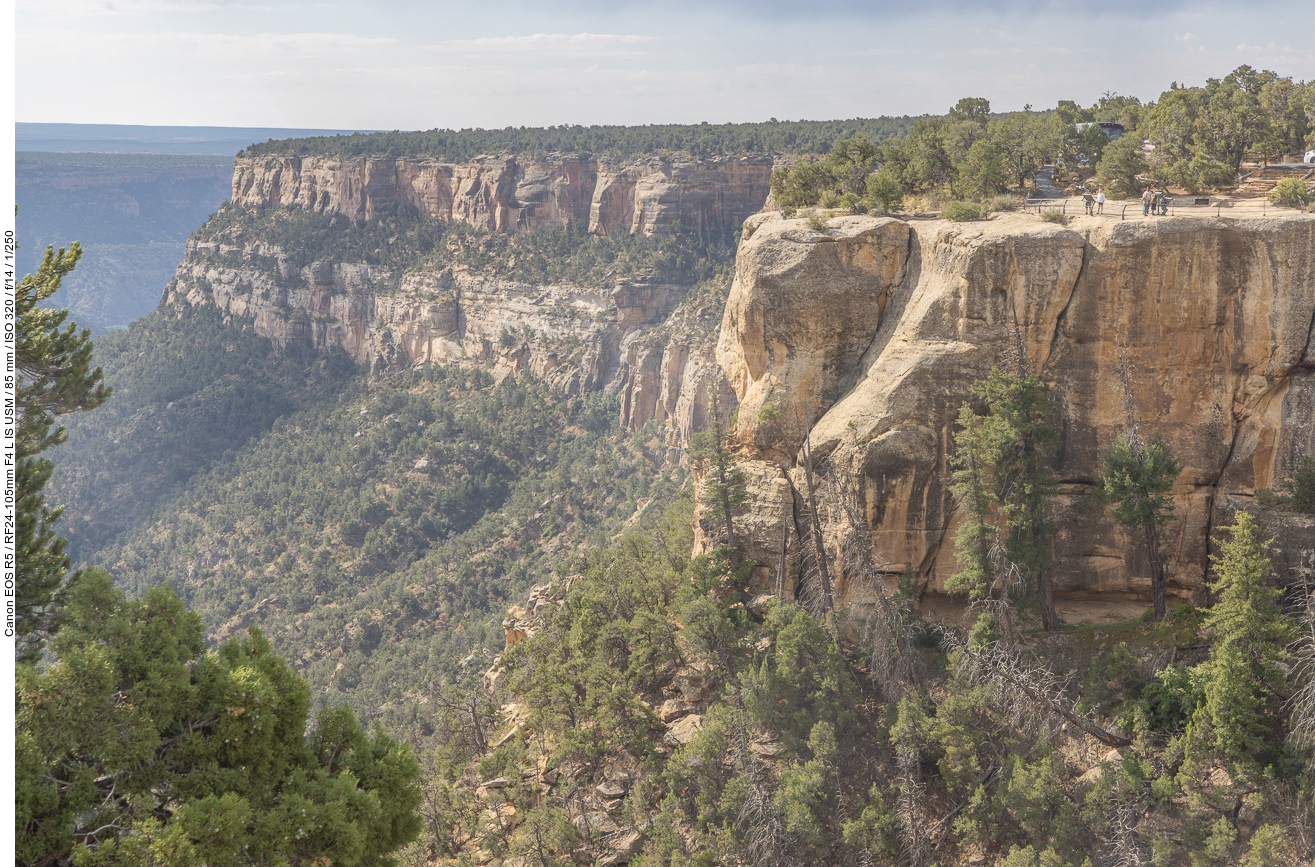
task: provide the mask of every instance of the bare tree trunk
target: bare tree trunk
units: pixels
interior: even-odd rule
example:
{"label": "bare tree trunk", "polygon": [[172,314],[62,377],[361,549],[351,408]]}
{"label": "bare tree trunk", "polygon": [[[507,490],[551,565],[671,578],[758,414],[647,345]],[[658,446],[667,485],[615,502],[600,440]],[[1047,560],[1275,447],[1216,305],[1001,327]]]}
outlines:
{"label": "bare tree trunk", "polygon": [[[1051,632],[1058,630],[1059,622],[1054,604],[1052,580],[1047,562],[1042,561],[1036,566],[1036,587],[1040,603],[1042,624],[1045,631]],[[1016,368],[1016,375],[1021,379],[1029,374],[1027,348],[1017,316],[1016,308],[1011,305],[1010,313],[1014,346],[1013,351]],[[1038,505],[1031,515],[1033,532],[1040,535],[1045,524],[1044,505]],[[1035,449],[1029,436],[1020,444],[1025,454]]]}
{"label": "bare tree trunk", "polygon": [[921,777],[920,757],[916,749],[905,748],[899,751],[896,758],[900,779],[900,794],[897,804],[900,837],[905,861],[910,867],[922,867],[927,855],[927,847],[922,827],[923,819],[924,787]]}
{"label": "bare tree trunk", "polygon": [[848,482],[858,473],[851,467],[849,472],[833,472],[831,487],[845,525],[838,548],[839,565],[848,579],[869,583],[876,598],[876,610],[868,622],[867,636],[871,642],[869,661],[870,676],[880,687],[888,700],[895,700],[918,682],[909,630],[903,615],[884,587],[881,567],[888,565],[885,561],[878,563],[878,555],[872,543],[870,529],[863,515],[858,493]]}
{"label": "bare tree trunk", "polygon": [[1110,855],[1113,867],[1143,867],[1151,862],[1146,858],[1137,829],[1143,806],[1139,798],[1132,797],[1129,793],[1119,790],[1115,794],[1109,818],[1110,831],[1106,843],[1106,848]]}
{"label": "bare tree trunk", "polygon": [[813,467],[810,446],[806,435],[802,445],[807,492],[810,516],[810,528],[813,539],[814,557],[823,594],[824,611],[829,616],[834,613],[834,601],[824,541],[816,502]]}
{"label": "bare tree trunk", "polygon": [[1044,566],[1038,570],[1038,591],[1040,599],[1042,624],[1045,631],[1053,632],[1059,629],[1059,624],[1053,596],[1053,586],[1049,568]]}
{"label": "bare tree trunk", "polygon": [[1166,571],[1164,561],[1160,552],[1158,528],[1153,521],[1145,532],[1145,543],[1151,570],[1153,603],[1156,620],[1163,620],[1167,615],[1166,592]]}
{"label": "bare tree trunk", "polygon": [[738,549],[733,527],[732,506],[730,501],[729,468],[730,456],[726,448],[725,437],[718,402],[721,382],[720,377],[716,380],[716,388],[710,392],[710,407],[716,440],[715,455],[715,469],[720,487],[720,497],[728,543],[730,550],[730,559],[732,568],[738,567]]}
{"label": "bare tree trunk", "polygon": [[[1150,567],[1154,613],[1156,620],[1163,620],[1167,615],[1166,590],[1166,569],[1164,559],[1160,551],[1159,528],[1153,520],[1147,526],[1143,526],[1143,542],[1146,548]],[[1125,417],[1125,435],[1131,448],[1143,463],[1143,442],[1135,416],[1130,362],[1126,345],[1122,345],[1116,370],[1122,394],[1122,406]]]}
{"label": "bare tree trunk", "polygon": [[780,556],[778,564],[776,584],[776,596],[782,601],[784,601],[784,582],[786,570],[789,534],[788,524],[784,524],[782,531],[782,542]]}
{"label": "bare tree trunk", "polygon": [[781,817],[776,809],[769,786],[770,778],[752,750],[749,732],[744,716],[743,697],[739,690],[732,690],[735,712],[732,718],[735,753],[742,772],[749,782],[749,791],[737,818],[746,831],[748,863],[753,867],[798,867],[788,851],[789,840]]}

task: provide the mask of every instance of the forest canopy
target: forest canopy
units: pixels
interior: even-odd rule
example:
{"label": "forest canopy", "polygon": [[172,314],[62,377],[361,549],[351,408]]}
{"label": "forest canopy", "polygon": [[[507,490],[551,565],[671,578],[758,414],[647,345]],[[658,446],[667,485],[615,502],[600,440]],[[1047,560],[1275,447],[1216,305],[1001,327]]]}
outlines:
{"label": "forest canopy", "polygon": [[455,162],[468,161],[480,155],[507,152],[535,156],[551,153],[586,153],[616,159],[663,155],[711,156],[786,153],[826,153],[836,139],[862,134],[874,141],[900,137],[913,125],[914,117],[883,117],[879,118],[823,121],[776,121],[735,124],[661,124],[637,126],[600,125],[586,126],[565,124],[546,128],[508,127],[504,129],[436,129],[412,132],[368,133],[270,141],[252,145],[238,155],[251,157],[322,156],[419,156]]}

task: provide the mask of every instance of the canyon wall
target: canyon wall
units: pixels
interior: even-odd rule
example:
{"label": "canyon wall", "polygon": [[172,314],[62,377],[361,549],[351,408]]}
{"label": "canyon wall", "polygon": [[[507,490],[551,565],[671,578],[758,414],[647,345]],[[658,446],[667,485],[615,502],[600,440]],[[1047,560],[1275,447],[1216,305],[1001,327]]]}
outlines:
{"label": "canyon wall", "polygon": [[[1024,214],[972,223],[860,217],[832,218],[823,231],[767,213],[747,224],[716,353],[741,404],[734,439],[749,468],[750,498],[736,524],[744,556],[755,561],[754,592],[793,592],[800,582],[800,534],[805,531],[803,445],[806,437],[822,495],[819,510],[832,557],[846,522],[840,501],[848,499],[892,583],[909,568],[923,606],[952,616],[958,603],[943,593],[946,579],[958,570],[953,541],[958,514],[946,483],[953,466],[954,420],[965,401],[983,411],[970,389],[991,367],[1025,355],[1028,367],[1048,382],[1061,412],[1054,570],[1059,613],[1069,621],[1127,617],[1149,606],[1149,566],[1137,543],[1089,496],[1099,476],[1100,454],[1126,425],[1115,368],[1124,349],[1131,361],[1134,408],[1142,435],[1162,435],[1183,466],[1172,492],[1176,514],[1166,533],[1171,601],[1204,601],[1210,537],[1239,507],[1255,512],[1277,544],[1279,573],[1287,576],[1302,550],[1315,548],[1315,518],[1263,505],[1255,497],[1260,488],[1284,489],[1303,456],[1315,455],[1315,218],[1108,220],[1076,218],[1068,228]],[[874,591],[836,562],[838,605],[863,611]]]}
{"label": "canyon wall", "polygon": [[316,261],[300,269],[290,265],[282,249],[255,240],[239,247],[193,238],[161,302],[162,310],[177,305],[211,305],[282,346],[301,344],[324,350],[341,350],[374,372],[422,363],[482,365],[500,377],[528,372],[572,395],[601,389],[620,398],[620,421],[633,431],[652,421],[666,423],[672,450],[683,448],[705,417],[721,304],[685,298],[690,287],[629,281],[604,290],[567,285],[531,285],[464,271],[395,273],[363,263]]}
{"label": "canyon wall", "polygon": [[408,207],[424,214],[499,232],[580,221],[592,234],[647,233],[679,221],[687,227],[731,231],[762,207],[768,196],[773,162],[767,158],[723,158],[703,160],[650,160],[624,165],[610,165],[586,156],[554,156],[537,159],[501,155],[482,157],[463,165],[410,157],[351,158],[345,157],[239,157],[235,160],[231,200],[246,207],[290,207],[366,219]]}

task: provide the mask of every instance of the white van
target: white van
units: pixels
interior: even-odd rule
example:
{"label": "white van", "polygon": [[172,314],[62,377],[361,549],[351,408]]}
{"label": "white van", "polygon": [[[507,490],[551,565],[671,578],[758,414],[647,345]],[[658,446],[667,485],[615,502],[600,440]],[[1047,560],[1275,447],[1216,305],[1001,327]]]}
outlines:
{"label": "white van", "polygon": [[1303,163],[1310,164],[1315,164],[1315,150],[1305,152],[1303,159]]}

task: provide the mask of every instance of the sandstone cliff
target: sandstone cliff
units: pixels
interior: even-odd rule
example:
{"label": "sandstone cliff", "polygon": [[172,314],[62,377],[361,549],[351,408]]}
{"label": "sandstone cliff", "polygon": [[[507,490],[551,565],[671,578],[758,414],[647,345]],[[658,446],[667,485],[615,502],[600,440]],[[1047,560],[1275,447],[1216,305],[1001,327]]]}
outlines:
{"label": "sandstone cliff", "polygon": [[507,231],[579,221],[593,234],[647,233],[678,221],[691,228],[733,229],[762,207],[769,193],[771,159],[726,158],[697,161],[652,160],[613,167],[586,156],[556,156],[532,160],[504,155],[483,157],[464,165],[419,158],[237,157],[233,170],[232,202],[249,207],[283,206],[369,219],[407,206],[425,215],[464,222],[488,230]]}
{"label": "sandstone cliff", "polygon": [[[1012,351],[1015,318],[1030,367],[1049,382],[1062,409],[1056,583],[1059,612],[1069,619],[1130,615],[1149,605],[1149,569],[1139,548],[1105,511],[1084,500],[1099,475],[1099,455],[1124,426],[1113,368],[1124,345],[1134,362],[1133,390],[1142,433],[1163,435],[1184,467],[1173,490],[1177,514],[1167,533],[1171,600],[1203,599],[1209,537],[1238,507],[1256,511],[1281,548],[1280,570],[1288,569],[1302,548],[1315,548],[1315,519],[1262,507],[1254,500],[1257,489],[1283,486],[1303,457],[1315,451],[1315,219],[1306,216],[1248,220],[1196,218],[1115,222],[1080,217],[1068,228],[1013,214],[974,224],[851,217],[832,219],[822,233],[773,213],[751,218],[738,255],[736,279],[724,314],[717,355],[741,403],[735,439],[750,468],[750,501],[739,521],[745,555],[757,561],[755,591],[770,592],[779,580],[788,594],[799,579],[799,534],[803,526],[801,445],[806,435],[827,500],[823,522],[832,554],[842,523],[837,497],[852,496],[890,579],[911,568],[925,608],[955,607],[943,593],[944,581],[957,570],[953,542],[955,505],[945,485],[953,456],[953,420],[976,380]],[[842,574],[837,604],[863,606],[873,591]]]}
{"label": "sandstone cliff", "polygon": [[300,269],[290,265],[283,249],[256,240],[237,246],[192,238],[161,306],[210,304],[280,345],[301,344],[324,350],[340,349],[375,372],[426,362],[484,365],[501,377],[526,371],[572,395],[601,389],[620,398],[620,422],[633,431],[653,420],[666,425],[672,450],[685,446],[704,418],[721,298],[686,298],[690,287],[657,283],[622,283],[606,291],[567,285],[530,285],[465,271],[396,273],[364,263],[316,261]]}

